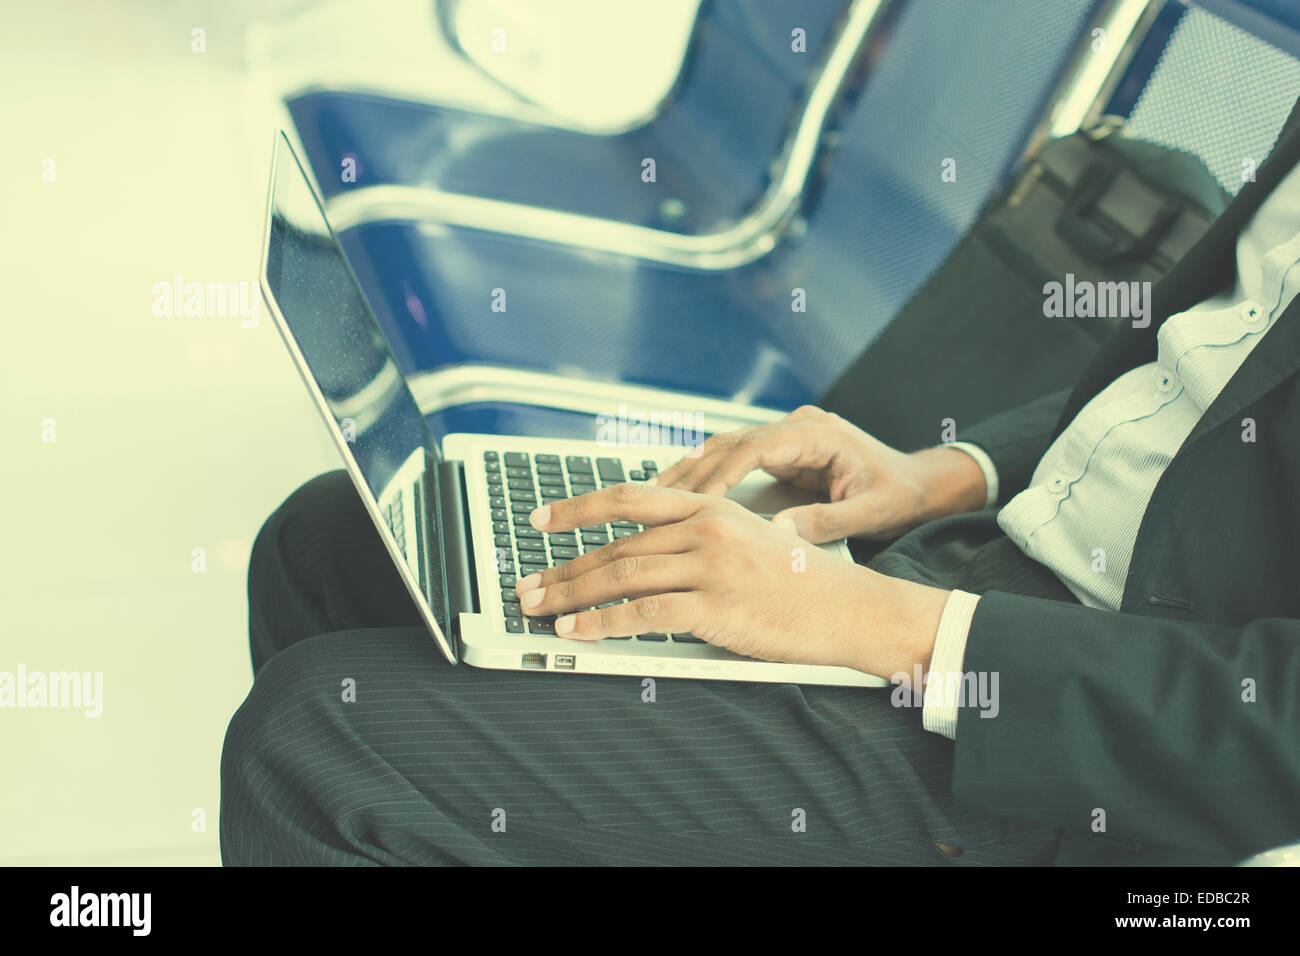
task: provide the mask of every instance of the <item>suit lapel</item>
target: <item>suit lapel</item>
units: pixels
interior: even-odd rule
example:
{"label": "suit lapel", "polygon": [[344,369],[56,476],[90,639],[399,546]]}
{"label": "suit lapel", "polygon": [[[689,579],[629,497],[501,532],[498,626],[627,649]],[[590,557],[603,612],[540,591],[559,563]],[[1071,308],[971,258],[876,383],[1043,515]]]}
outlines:
{"label": "suit lapel", "polygon": [[[1168,316],[1183,311],[1230,284],[1235,270],[1235,246],[1237,238],[1261,203],[1300,158],[1300,100],[1294,107],[1273,150],[1257,172],[1256,181],[1247,183],[1201,239],[1152,289],[1152,316],[1159,317],[1145,329],[1123,324],[1104,344],[1081,377],[1058,420],[1054,435],[1058,435],[1090,399],[1123,372],[1156,358],[1158,330]],[[1292,349],[1300,319],[1290,307],[1268,333],[1270,352],[1277,347],[1276,361],[1296,361]],[[1244,374],[1249,366],[1245,364],[1210,409],[1221,408],[1227,395],[1245,394],[1246,388],[1239,380],[1253,377],[1254,371]],[[1261,373],[1269,374],[1274,365],[1270,360],[1260,359]],[[1199,425],[1193,436],[1203,432]],[[1229,407],[1222,416],[1232,413]]]}

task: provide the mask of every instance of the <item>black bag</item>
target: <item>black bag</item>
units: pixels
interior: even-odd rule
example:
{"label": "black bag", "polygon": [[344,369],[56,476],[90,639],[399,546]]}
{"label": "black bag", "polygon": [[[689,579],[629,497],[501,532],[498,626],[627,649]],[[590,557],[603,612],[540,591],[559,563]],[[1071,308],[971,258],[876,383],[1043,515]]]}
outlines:
{"label": "black bag", "polygon": [[1061,283],[1063,293],[1082,282],[1155,282],[1202,236],[1230,199],[1197,156],[1121,136],[1114,119],[1104,124],[1049,143],[1027,163],[1008,190],[986,210],[948,258],[866,351],[837,379],[818,404],[840,414],[888,444],[907,450],[935,445],[945,438],[942,422],[953,419],[957,432],[989,416],[1072,384],[1115,325],[1130,316],[1046,316],[1047,283]]}

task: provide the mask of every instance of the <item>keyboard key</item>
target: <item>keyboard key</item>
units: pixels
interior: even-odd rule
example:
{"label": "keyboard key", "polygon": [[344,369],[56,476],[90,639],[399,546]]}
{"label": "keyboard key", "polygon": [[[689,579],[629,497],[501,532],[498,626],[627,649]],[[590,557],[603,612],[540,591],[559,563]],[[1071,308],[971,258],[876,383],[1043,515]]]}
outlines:
{"label": "keyboard key", "polygon": [[639,532],[630,529],[620,528],[616,528],[613,532],[613,537],[617,539],[631,536]]}
{"label": "keyboard key", "polygon": [[589,475],[593,473],[592,465],[590,459],[585,457],[570,456],[565,459],[565,465],[571,476],[575,473],[583,473]]}
{"label": "keyboard key", "polygon": [[510,452],[505,454],[504,461],[507,467],[521,467],[526,468],[530,467],[529,457],[526,453]]}
{"label": "keyboard key", "polygon": [[519,598],[513,589],[501,589],[501,597],[503,604],[507,605],[506,610],[508,614],[512,613],[509,605],[517,605],[513,613],[518,614]]}
{"label": "keyboard key", "polygon": [[652,474],[658,471],[658,466],[655,461],[647,459],[642,461],[642,469],[646,472]]}
{"label": "keyboard key", "polygon": [[505,472],[506,478],[527,478],[531,480],[532,476],[532,469],[525,467],[506,467]]}
{"label": "keyboard key", "polygon": [[629,478],[634,481],[642,481],[646,479],[646,474],[640,470],[633,470],[629,472]]}
{"label": "keyboard key", "polygon": [[559,474],[547,474],[543,473],[538,476],[538,483],[539,487],[556,487],[563,491],[565,484],[563,476]]}
{"label": "keyboard key", "polygon": [[485,451],[483,456],[485,461],[489,461],[490,462],[498,460],[498,453],[495,451]]}
{"label": "keyboard key", "polygon": [[572,497],[576,497],[582,495],[594,492],[597,487],[593,484],[588,484],[576,482],[571,482],[570,488]]}
{"label": "keyboard key", "polygon": [[670,636],[674,642],[703,644],[707,643],[691,634],[674,634]]}
{"label": "keyboard key", "polygon": [[[534,573],[539,573],[548,569],[549,565],[535,562],[524,562],[521,558],[520,567],[520,572],[524,578]],[[514,586],[513,582],[510,586]]]}
{"label": "keyboard key", "polygon": [[563,473],[561,467],[558,463],[549,464],[540,462],[542,456],[538,456],[538,464],[535,465],[535,470],[538,475],[555,476],[562,476]]}
{"label": "keyboard key", "polygon": [[566,561],[571,560],[579,556],[579,552],[576,548],[562,547],[552,547],[551,554],[553,559]]}
{"label": "keyboard key", "polygon": [[510,497],[513,502],[524,504],[531,503],[535,504],[536,499],[533,490],[511,490]]}
{"label": "keyboard key", "polygon": [[493,522],[504,522],[508,520],[508,511],[503,507],[501,508],[492,508],[491,515]]}
{"label": "keyboard key", "polygon": [[554,465],[558,465],[560,461],[559,456],[554,454],[538,454],[534,456],[534,461],[539,464]]}
{"label": "keyboard key", "polygon": [[488,474],[499,474],[500,470],[500,463],[493,461],[485,462],[485,469]]}
{"label": "keyboard key", "polygon": [[517,583],[516,575],[512,574],[501,574],[499,577],[499,584],[502,589],[513,589]]}
{"label": "keyboard key", "polygon": [[576,548],[578,543],[576,536],[572,533],[551,533],[547,535],[548,542],[552,545],[558,545],[564,547],[571,547]]}
{"label": "keyboard key", "polygon": [[508,487],[513,491],[527,491],[531,493],[534,488],[534,484],[530,476],[529,478],[510,478],[507,482]]}
{"label": "keyboard key", "polygon": [[508,633],[524,633],[524,625],[522,619],[517,617],[507,617],[505,621],[506,627]]}
{"label": "keyboard key", "polygon": [[617,529],[623,529],[640,530],[640,526],[632,522],[622,521],[612,522],[612,528]]}
{"label": "keyboard key", "polygon": [[491,496],[489,500],[490,502],[490,507],[494,509],[504,509],[505,505],[505,498],[498,496]]}
{"label": "keyboard key", "polygon": [[646,634],[641,634],[637,635],[637,639],[642,641],[659,642],[663,642],[667,641],[667,635],[660,633],[650,633]]}
{"label": "keyboard key", "polygon": [[537,539],[540,541],[543,537],[543,533],[530,527],[515,527],[515,534],[517,539]]}
{"label": "keyboard key", "polygon": [[533,634],[540,634],[555,635],[554,627],[555,617],[532,618],[528,618],[528,631]]}
{"label": "keyboard key", "polygon": [[494,534],[505,534],[510,532],[510,522],[493,520],[493,530]]}
{"label": "keyboard key", "polygon": [[592,533],[584,532],[582,535],[582,541],[584,545],[598,547],[608,542],[610,538],[604,533]]}
{"label": "keyboard key", "polygon": [[513,542],[508,534],[500,534],[494,536],[494,542],[496,547],[501,548],[509,548]]}

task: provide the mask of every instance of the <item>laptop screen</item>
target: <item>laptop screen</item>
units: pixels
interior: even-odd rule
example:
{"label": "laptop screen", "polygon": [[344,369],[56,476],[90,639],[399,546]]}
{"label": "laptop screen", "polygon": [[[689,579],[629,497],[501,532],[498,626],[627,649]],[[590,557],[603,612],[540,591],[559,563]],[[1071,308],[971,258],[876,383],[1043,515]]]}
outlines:
{"label": "laptop screen", "polygon": [[439,459],[436,444],[410,392],[365,297],[326,220],[316,195],[285,138],[278,136],[266,269],[270,291],[368,486],[378,499],[396,471],[422,445],[435,463]]}
{"label": "laptop screen", "polygon": [[[281,132],[277,137],[263,281],[328,409],[327,417],[344,451],[378,503],[400,489],[410,491],[412,463],[422,448],[433,465],[440,459],[436,443],[419,410],[361,288],[329,226],[318,199],[290,144]],[[430,557],[437,564],[443,552],[438,514],[425,515]],[[443,608],[434,603],[433,610],[443,627]]]}

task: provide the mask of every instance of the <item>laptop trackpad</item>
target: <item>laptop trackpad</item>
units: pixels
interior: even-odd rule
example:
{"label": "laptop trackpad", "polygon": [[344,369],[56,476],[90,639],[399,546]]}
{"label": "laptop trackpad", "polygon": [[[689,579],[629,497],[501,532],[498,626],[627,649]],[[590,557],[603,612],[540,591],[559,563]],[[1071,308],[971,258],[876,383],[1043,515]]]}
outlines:
{"label": "laptop trackpad", "polygon": [[[803,489],[781,482],[760,471],[754,471],[727,493],[726,497],[736,501],[750,510],[767,517],[786,509],[827,500],[824,494]],[[851,554],[844,539],[819,545],[824,549],[852,561]]]}
{"label": "laptop trackpad", "polygon": [[753,471],[727,493],[727,497],[760,514],[769,516],[785,509],[826,500],[826,495],[809,491],[781,482],[761,471]]}

